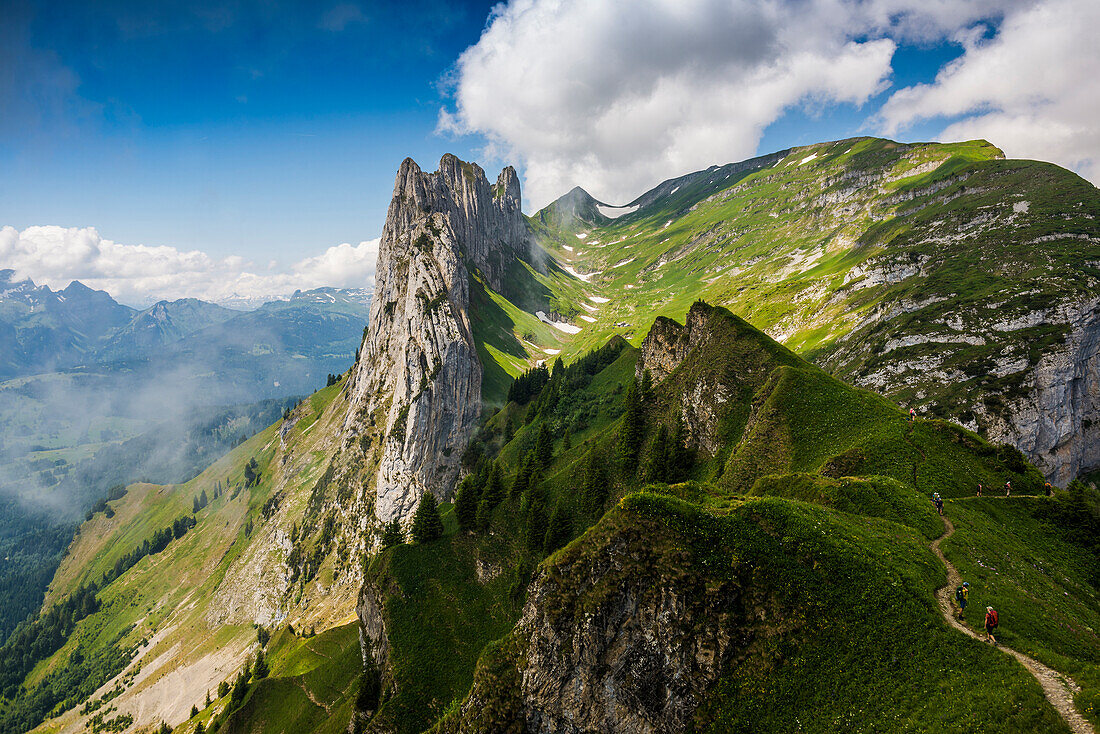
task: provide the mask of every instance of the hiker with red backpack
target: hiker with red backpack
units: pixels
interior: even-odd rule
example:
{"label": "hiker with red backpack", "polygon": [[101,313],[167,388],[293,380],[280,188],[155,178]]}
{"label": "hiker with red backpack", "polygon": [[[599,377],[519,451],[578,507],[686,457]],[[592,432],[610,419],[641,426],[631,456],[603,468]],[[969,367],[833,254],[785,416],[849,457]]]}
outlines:
{"label": "hiker with red backpack", "polygon": [[909,422],[915,422],[916,417],[916,413],[915,409],[911,407],[909,410]]}
{"label": "hiker with red backpack", "polygon": [[1006,481],[1005,486],[1005,495],[1006,497],[1010,496],[1011,490],[1011,483],[1010,481]]}
{"label": "hiker with red backpack", "polygon": [[999,623],[998,613],[990,606],[987,606],[986,610],[985,623],[986,639],[996,647],[997,641],[994,635]]}
{"label": "hiker with red backpack", "polygon": [[981,483],[977,483],[977,497],[981,497],[982,495],[982,490],[983,488]]}

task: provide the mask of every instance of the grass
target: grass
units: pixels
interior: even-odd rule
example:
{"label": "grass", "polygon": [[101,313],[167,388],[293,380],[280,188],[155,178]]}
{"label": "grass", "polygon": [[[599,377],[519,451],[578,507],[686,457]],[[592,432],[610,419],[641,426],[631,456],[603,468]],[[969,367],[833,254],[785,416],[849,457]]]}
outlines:
{"label": "grass", "polygon": [[958,569],[963,579],[971,583],[969,626],[981,631],[985,605],[999,610],[1001,641],[1061,672],[1071,675],[1082,688],[1077,704],[1096,725],[1100,720],[1100,593],[1090,580],[1095,571],[1090,558],[1077,546],[1063,540],[1056,529],[1042,518],[1042,506],[1050,501],[1046,497],[1007,498],[993,496],[956,499],[947,503],[946,511],[956,526],[956,534],[942,545],[946,556]]}
{"label": "grass", "polygon": [[[775,498],[749,501],[720,516],[668,496],[641,493],[629,495],[583,538],[548,559],[540,586],[538,615],[532,622],[538,638],[515,635],[485,651],[469,702],[477,701],[477,710],[470,709],[465,731],[497,731],[519,715],[512,690],[496,688],[523,667],[530,645],[550,645],[568,657],[570,629],[584,630],[586,619],[602,619],[627,596],[643,609],[652,597],[705,587],[721,599],[722,588],[736,588],[740,605],[725,609],[724,628],[742,642],[730,654],[717,686],[689,723],[695,731],[893,731],[936,732],[990,730],[1005,732],[1068,731],[1029,674],[1004,655],[947,629],[931,595],[944,576],[921,534],[907,526]],[[592,641],[582,655],[608,661],[592,685],[616,685],[615,654],[629,644],[629,627],[610,627],[606,641]],[[697,644],[708,644],[705,601],[682,607],[680,623],[698,629]],[[439,726],[441,731],[457,730],[455,717]],[[616,563],[609,568],[603,559],[614,546]],[[496,708],[495,721],[481,713]],[[676,639],[658,645],[675,649]],[[553,711],[555,701],[543,701]]]}

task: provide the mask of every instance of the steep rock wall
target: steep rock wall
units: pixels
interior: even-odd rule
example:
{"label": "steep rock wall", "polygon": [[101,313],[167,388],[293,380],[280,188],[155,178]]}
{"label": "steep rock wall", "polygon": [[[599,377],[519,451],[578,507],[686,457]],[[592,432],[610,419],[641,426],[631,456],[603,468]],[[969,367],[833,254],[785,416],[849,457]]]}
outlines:
{"label": "steep rock wall", "polygon": [[348,388],[349,404],[345,427],[345,452],[360,456],[368,468],[362,483],[368,495],[373,494],[373,512],[378,521],[409,520],[423,492],[432,491],[440,499],[449,499],[458,476],[460,457],[480,413],[482,371],[470,325],[469,266],[477,269],[490,285],[499,288],[517,253],[526,246],[526,227],[521,213],[518,177],[507,167],[491,187],[481,168],[446,154],[435,173],[426,174],[409,158],[401,164],[380,242],[375,287],[368,330]]}

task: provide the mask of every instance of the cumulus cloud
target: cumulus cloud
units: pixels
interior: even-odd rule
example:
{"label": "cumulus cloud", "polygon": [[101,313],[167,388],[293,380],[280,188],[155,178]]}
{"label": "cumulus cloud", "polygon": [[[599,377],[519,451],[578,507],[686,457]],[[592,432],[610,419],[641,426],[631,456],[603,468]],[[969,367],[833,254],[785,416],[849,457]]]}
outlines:
{"label": "cumulus cloud", "polygon": [[1095,183],[1100,183],[1100,48],[1095,32],[1100,26],[1100,4],[1093,0],[1047,0],[1007,16],[992,39],[975,32],[961,39],[966,53],[940,71],[934,82],[901,89],[893,94],[880,111],[883,125],[889,133],[898,133],[916,121],[940,118],[957,118],[940,133],[943,140],[986,138],[1001,147],[1011,157],[1038,158],[1073,168]]}
{"label": "cumulus cloud", "polygon": [[489,155],[518,158],[525,167],[530,208],[538,208],[578,183],[606,202],[623,203],[663,178],[753,155],[765,128],[791,108],[842,103],[860,105],[887,87],[893,54],[899,42],[925,41],[956,33],[978,19],[996,17],[1020,2],[988,0],[515,0],[495,10],[480,40],[461,55],[452,74],[453,108],[441,110],[438,128],[441,132],[483,134],[490,142]]}
{"label": "cumulus cloud", "polygon": [[298,289],[309,289],[323,286],[373,288],[378,239],[330,247],[317,256],[306,258],[283,268],[272,262],[261,268],[238,256],[215,258],[201,251],[182,251],[170,246],[125,245],[101,237],[94,228],[67,228],[56,226],[34,226],[20,231],[7,225],[0,229],[0,268],[13,268],[18,276],[59,290],[73,280],[79,280],[90,287],[107,291],[120,301],[142,306],[160,299],[191,297],[217,302],[255,302],[288,296]]}

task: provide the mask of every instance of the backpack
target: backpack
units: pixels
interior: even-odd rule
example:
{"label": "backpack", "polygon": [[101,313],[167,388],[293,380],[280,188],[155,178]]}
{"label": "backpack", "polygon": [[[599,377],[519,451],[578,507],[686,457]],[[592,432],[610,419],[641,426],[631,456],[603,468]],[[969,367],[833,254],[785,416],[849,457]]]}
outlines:
{"label": "backpack", "polygon": [[998,614],[996,610],[990,610],[989,614],[991,617],[991,627],[997,627],[999,624],[999,619]]}
{"label": "backpack", "polygon": [[956,590],[955,595],[955,599],[960,602],[962,601],[963,597],[963,587],[959,586]]}

